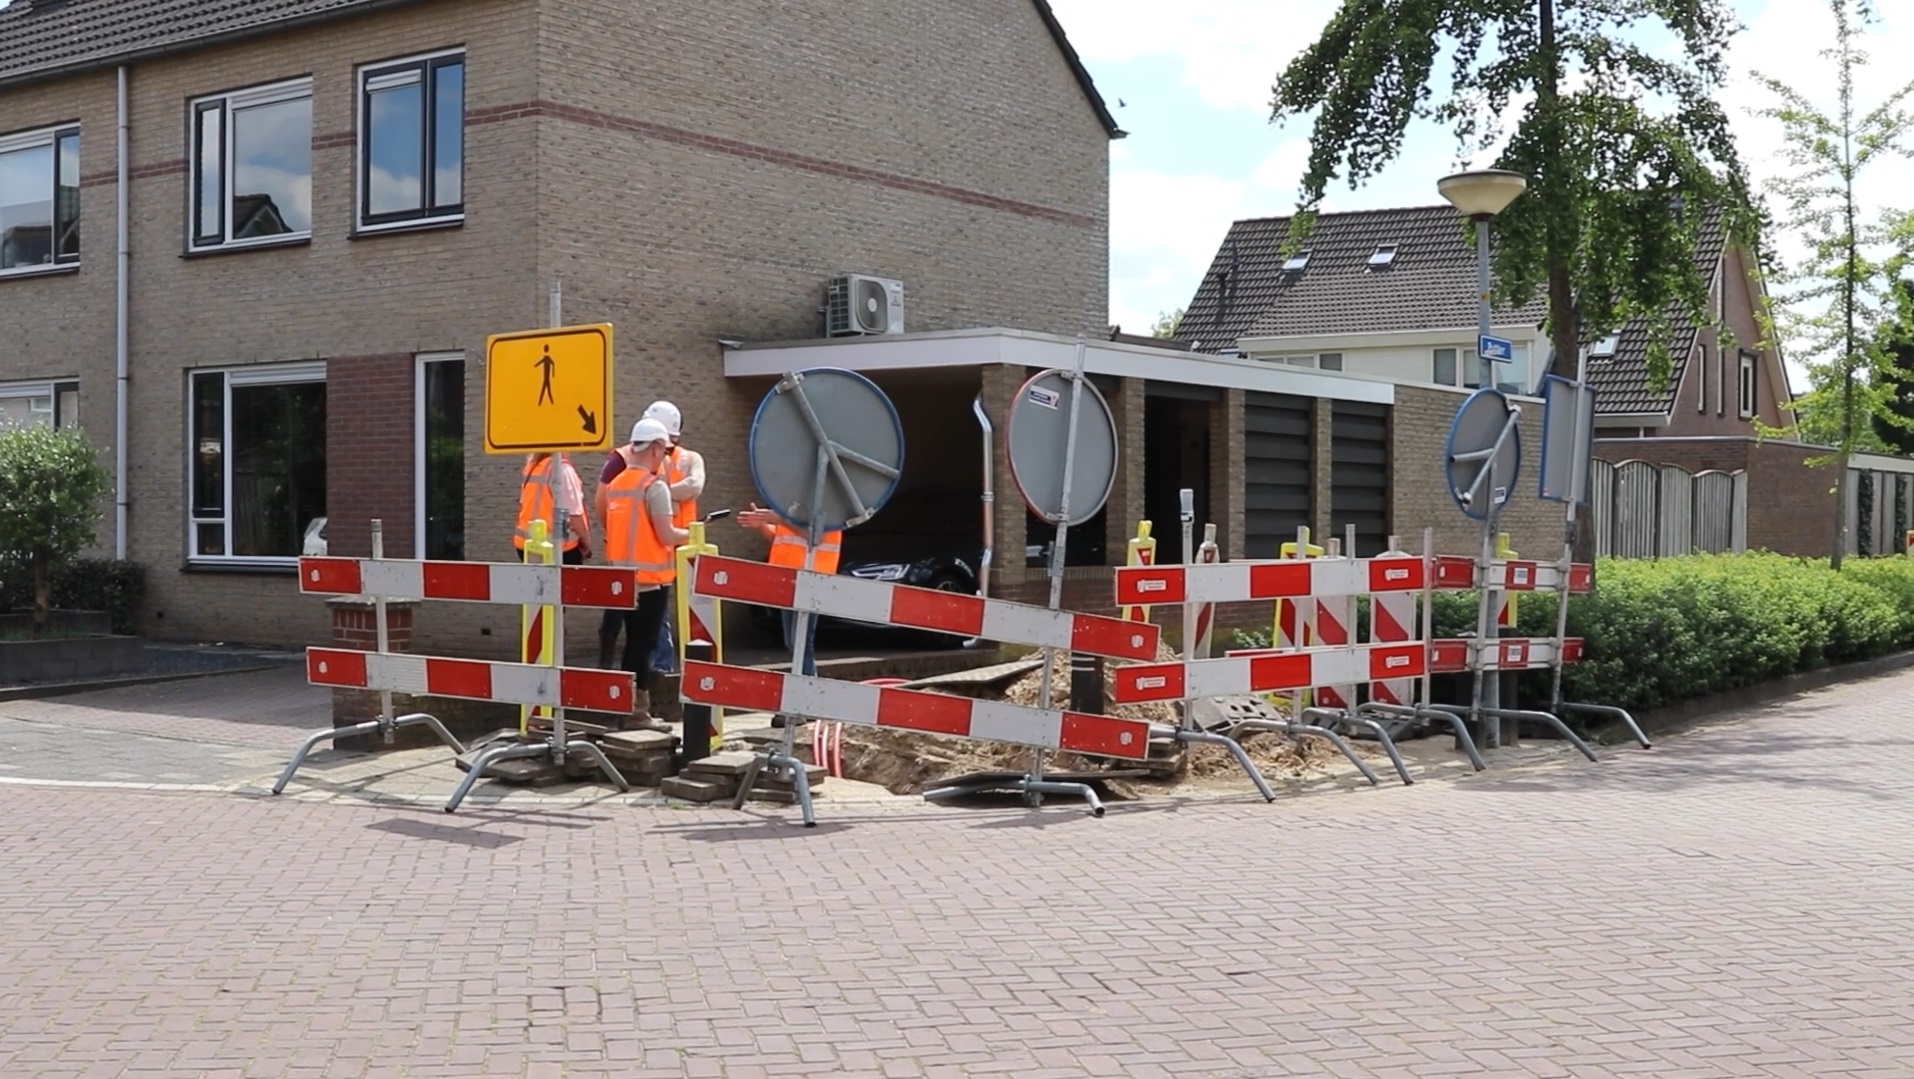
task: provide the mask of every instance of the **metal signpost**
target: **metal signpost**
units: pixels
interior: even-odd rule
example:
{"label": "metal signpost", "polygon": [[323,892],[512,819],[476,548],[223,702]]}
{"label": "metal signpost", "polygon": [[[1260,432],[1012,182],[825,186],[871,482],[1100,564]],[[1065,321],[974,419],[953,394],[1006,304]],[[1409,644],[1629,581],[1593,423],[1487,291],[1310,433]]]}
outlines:
{"label": "metal signpost", "polygon": [[[862,375],[839,369],[815,369],[786,375],[761,401],[749,434],[749,457],[754,485],[768,507],[807,536],[807,551],[814,551],[825,533],[863,523],[878,512],[896,490],[904,461],[904,436],[894,404],[876,385]],[[794,757],[795,722],[786,721],[781,749],[769,748],[746,769],[734,807],[741,809],[764,765],[786,770],[790,773],[805,827],[815,827],[815,815],[804,764]],[[801,610],[794,613],[792,673],[802,676],[813,612]]]}
{"label": "metal signpost", "polygon": [[[1085,523],[1104,507],[1114,483],[1118,453],[1116,430],[1107,402],[1084,374],[1087,346],[1083,335],[1077,336],[1073,370],[1049,369],[1029,379],[1018,391],[1009,415],[1007,441],[1011,472],[1030,509],[1057,527],[1049,564],[1049,609],[1060,609],[1069,527]],[[1043,793],[1077,796],[1096,807],[1095,792],[1085,784],[1052,782],[1044,780],[1045,750],[1035,749],[1029,774],[1012,785],[1032,808],[1040,806]],[[1055,648],[1046,648],[1040,676],[1039,708],[1051,709]]]}
{"label": "metal signpost", "polygon": [[[1488,656],[1496,638],[1497,591],[1486,585],[1495,554],[1495,538],[1500,512],[1511,496],[1520,466],[1519,408],[1498,390],[1483,387],[1469,396],[1458,410],[1447,439],[1445,451],[1447,478],[1451,494],[1465,515],[1483,522],[1479,578],[1482,582],[1475,645],[1480,660],[1475,669],[1470,716],[1478,722],[1485,713],[1492,715],[1500,708],[1498,680],[1483,678]],[[1501,728],[1499,724],[1486,727],[1486,741],[1491,748],[1501,745]]]}

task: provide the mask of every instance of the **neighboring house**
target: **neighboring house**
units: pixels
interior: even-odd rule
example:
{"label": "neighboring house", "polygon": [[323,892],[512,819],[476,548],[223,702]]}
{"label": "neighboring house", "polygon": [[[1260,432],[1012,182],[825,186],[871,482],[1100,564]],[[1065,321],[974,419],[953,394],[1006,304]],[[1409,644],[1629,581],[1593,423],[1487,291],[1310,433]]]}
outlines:
{"label": "neighboring house", "polygon": [[[607,0],[15,0],[0,13],[0,417],[21,422],[78,423],[113,464],[121,487],[103,521],[101,544],[147,567],[146,629],[161,636],[295,643],[326,639],[326,604],[298,596],[293,561],[321,518],[333,554],[366,555],[379,518],[387,555],[509,559],[521,460],[479,453],[485,337],[546,325],[552,282],[561,284],[563,322],[616,324],[616,431],[656,397],[675,399],[711,469],[707,505],[740,507],[752,497],[745,437],[765,380],[726,378],[719,341],[821,337],[827,282],[850,271],[904,281],[910,332],[999,324],[1058,334],[1103,333],[1107,318],[1108,141],[1121,135],[1045,0],[777,5],[738,3],[638,5]],[[504,650],[517,631],[515,611],[469,607],[420,615],[420,642]]]}
{"label": "neighboring house", "polygon": [[[1477,317],[1476,253],[1454,208],[1441,206],[1323,214],[1301,248],[1285,255],[1290,218],[1247,219],[1234,223],[1184,315],[1178,334],[1202,351],[1403,382],[1468,389],[1480,384],[1476,355]],[[1639,319],[1615,335],[1590,343],[1588,378],[1597,391],[1598,427],[1603,437],[1647,434],[1672,435],[1754,434],[1754,420],[1778,428],[1791,397],[1784,368],[1772,347],[1762,345],[1757,314],[1767,300],[1751,257],[1724,242],[1717,218],[1705,226],[1697,259],[1711,280],[1710,313],[1733,333],[1725,353],[1714,328],[1678,319],[1669,345],[1674,364],[1669,386],[1656,392],[1646,376],[1647,329]],[[1492,311],[1492,332],[1512,342],[1515,362],[1497,365],[1496,382],[1506,392],[1532,394],[1552,367],[1552,349],[1542,327],[1547,305],[1540,295],[1521,308]]]}

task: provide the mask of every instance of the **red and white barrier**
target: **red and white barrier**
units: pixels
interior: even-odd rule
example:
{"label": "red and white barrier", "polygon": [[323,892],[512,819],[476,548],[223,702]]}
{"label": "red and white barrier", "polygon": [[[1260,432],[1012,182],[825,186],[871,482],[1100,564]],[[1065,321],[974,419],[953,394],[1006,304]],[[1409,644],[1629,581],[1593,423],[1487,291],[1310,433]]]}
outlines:
{"label": "red and white barrier", "polygon": [[431,600],[538,606],[557,604],[581,607],[628,609],[635,605],[637,592],[636,570],[615,567],[551,566],[529,564],[307,557],[299,560],[300,591],[311,594],[407,597]]}
{"label": "red and white barrier", "polygon": [[1420,591],[1424,586],[1424,562],[1420,557],[1381,557],[1365,559],[1290,559],[1220,563],[1212,565],[1121,567],[1115,570],[1116,598],[1119,604],[1162,604],[1192,602],[1227,602],[1323,596],[1349,596],[1381,592]]}
{"label": "red and white barrier", "polygon": [[[1319,597],[1313,601],[1315,609],[1314,627],[1315,643],[1325,647],[1346,647],[1352,644],[1357,613],[1357,598],[1353,595],[1346,596]],[[1317,702],[1324,707],[1337,708],[1351,708],[1357,703],[1356,686],[1353,682],[1318,685]]]}
{"label": "red and white barrier", "polygon": [[[1489,587],[1505,591],[1560,591],[1562,576],[1559,566],[1553,564],[1514,560],[1496,560],[1491,562],[1488,578]],[[1444,590],[1468,590],[1476,587],[1476,560],[1465,556],[1437,556],[1435,560],[1435,587]],[[1592,591],[1592,568],[1589,564],[1574,563],[1567,577],[1571,594],[1583,594]]]}
{"label": "red and white barrier", "polygon": [[1150,723],[1047,709],[1030,708],[991,701],[693,661],[686,664],[680,690],[684,699],[708,705],[804,716],[848,724],[983,740],[1083,754],[1141,760],[1149,754]]}
{"label": "red and white barrier", "polygon": [[1240,695],[1420,676],[1427,661],[1427,650],[1420,642],[1403,645],[1314,648],[1290,651],[1262,650],[1230,653],[1220,659],[1128,665],[1115,668],[1114,702],[1129,703]]}
{"label": "red and white barrier", "polygon": [[[1370,614],[1368,628],[1368,643],[1376,645],[1391,645],[1415,641],[1420,636],[1416,619],[1418,599],[1412,592],[1377,593],[1370,597]],[[1406,677],[1373,681],[1370,685],[1370,700],[1380,703],[1407,706],[1415,703],[1415,679]],[[1405,552],[1389,551],[1383,557],[1410,557]]]}
{"label": "red and white barrier", "polygon": [[706,555],[697,560],[696,593],[724,599],[867,622],[947,633],[969,638],[1029,644],[1118,659],[1155,659],[1160,631],[1155,625],[878,581],[778,567],[759,562]]}
{"label": "red and white barrier", "polygon": [[309,647],[307,655],[308,677],[311,684],[408,694],[625,713],[631,710],[635,677],[625,672]]}
{"label": "red and white barrier", "polygon": [[[1544,669],[1553,665],[1557,647],[1554,638],[1500,638],[1485,657],[1485,670],[1508,671]],[[1429,650],[1430,672],[1439,674],[1462,673],[1472,670],[1470,659],[1475,642],[1468,639],[1444,639],[1433,642]],[[1563,663],[1576,663],[1582,658],[1585,643],[1579,638],[1566,638],[1561,651]]]}

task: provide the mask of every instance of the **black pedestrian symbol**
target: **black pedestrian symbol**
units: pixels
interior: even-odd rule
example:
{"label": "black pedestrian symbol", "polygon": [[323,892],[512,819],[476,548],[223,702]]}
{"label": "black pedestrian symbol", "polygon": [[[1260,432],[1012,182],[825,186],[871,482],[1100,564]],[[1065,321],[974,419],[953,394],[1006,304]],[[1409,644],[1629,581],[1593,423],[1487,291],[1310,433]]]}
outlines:
{"label": "black pedestrian symbol", "polygon": [[545,345],[544,350],[545,354],[534,363],[542,371],[542,383],[537,404],[541,405],[548,402],[556,404],[552,386],[552,379],[555,366],[555,361],[549,356],[549,345]]}

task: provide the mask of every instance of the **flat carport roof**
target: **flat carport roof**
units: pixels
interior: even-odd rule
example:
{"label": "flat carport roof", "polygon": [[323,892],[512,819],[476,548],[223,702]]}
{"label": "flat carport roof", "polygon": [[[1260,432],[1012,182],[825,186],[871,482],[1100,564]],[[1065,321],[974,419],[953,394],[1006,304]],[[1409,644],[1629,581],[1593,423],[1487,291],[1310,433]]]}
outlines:
{"label": "flat carport roof", "polygon": [[[724,345],[725,375],[730,378],[763,378],[816,367],[833,367],[867,373],[873,372],[1008,365],[1032,368],[1071,368],[1075,361],[1076,338],[1013,329],[981,328],[962,330]],[[1260,362],[1092,338],[1086,340],[1085,369],[1092,374],[1179,384],[1393,405],[1394,383]]]}

